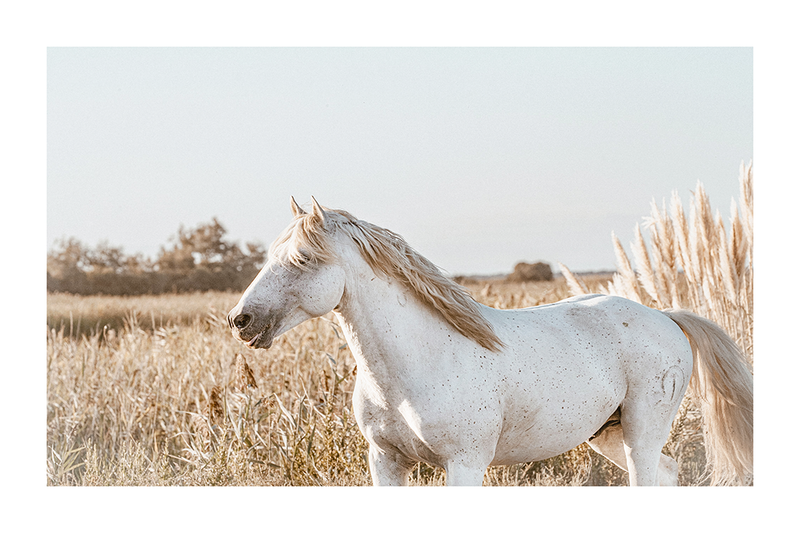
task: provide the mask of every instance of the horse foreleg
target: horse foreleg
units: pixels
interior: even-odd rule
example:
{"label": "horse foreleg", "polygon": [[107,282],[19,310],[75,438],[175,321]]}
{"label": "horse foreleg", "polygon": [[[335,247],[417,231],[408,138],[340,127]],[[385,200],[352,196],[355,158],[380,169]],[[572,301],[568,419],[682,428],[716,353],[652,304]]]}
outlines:
{"label": "horse foreleg", "polygon": [[374,486],[407,486],[410,473],[413,467],[412,463],[397,455],[387,453],[379,449],[372,444],[369,449],[369,464],[372,481]]}
{"label": "horse foreleg", "polygon": [[486,467],[475,466],[453,461],[447,464],[445,468],[446,476],[446,484],[449,486],[482,486],[483,482],[484,474]]}

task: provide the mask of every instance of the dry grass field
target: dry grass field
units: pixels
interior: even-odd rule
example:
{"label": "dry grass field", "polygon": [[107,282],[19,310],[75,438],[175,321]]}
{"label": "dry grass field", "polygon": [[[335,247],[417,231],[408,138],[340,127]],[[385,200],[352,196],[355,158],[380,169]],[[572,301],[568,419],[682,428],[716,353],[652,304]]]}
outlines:
{"label": "dry grass field", "polygon": [[[49,485],[370,485],[366,444],[351,412],[351,399],[357,368],[332,314],[309,321],[280,336],[268,351],[250,349],[232,338],[224,316],[241,295],[229,293],[126,297],[49,295],[47,325],[47,476]],[[513,283],[465,283],[477,301],[498,308],[518,308],[554,302],[578,292],[613,292],[656,307],[682,306],[715,319],[738,341],[752,362],[752,171],[743,167],[741,205],[734,215],[729,238],[719,219],[706,214],[703,195],[696,194],[690,222],[682,218],[683,208],[673,204],[671,215],[654,206],[650,247],[635,242],[636,272],[618,246],[619,273],[613,277],[578,279],[565,269],[566,277],[547,282]],[[485,475],[485,485],[627,485],[627,475],[583,444],[570,452],[542,462],[490,468]],[[704,485],[705,458],[699,413],[688,397],[683,403],[664,451],[678,461],[680,485]],[[413,473],[412,485],[442,485],[443,471],[420,464]]]}
{"label": "dry grass field", "polygon": [[[370,485],[366,444],[351,413],[351,397],[357,369],[333,315],[312,320],[281,336],[269,351],[250,349],[232,338],[223,317],[239,298],[239,293],[206,293],[202,294],[129,297],[92,297],[55,294],[48,297],[47,409],[48,483],[52,485]],[[489,469],[484,483],[491,485],[627,485],[627,475],[584,445],[566,454],[543,462]],[[512,283],[474,283],[467,286],[478,301],[501,308],[521,307],[556,301],[570,295],[565,280],[548,282]],[[698,481],[703,463],[698,421],[689,416],[682,419],[671,447],[681,463],[684,484]],[[420,464],[413,474],[412,484],[443,485],[443,471]]]}

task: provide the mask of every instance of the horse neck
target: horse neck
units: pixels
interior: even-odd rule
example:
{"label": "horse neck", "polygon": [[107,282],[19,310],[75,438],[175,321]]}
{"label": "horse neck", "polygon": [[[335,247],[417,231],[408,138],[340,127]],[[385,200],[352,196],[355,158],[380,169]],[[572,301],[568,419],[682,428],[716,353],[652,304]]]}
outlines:
{"label": "horse neck", "polygon": [[441,316],[424,304],[399,280],[389,279],[373,271],[359,254],[348,261],[344,295],[335,313],[343,329],[352,353],[359,364],[359,373],[363,364],[377,372],[385,371],[391,374],[399,371],[402,365],[419,365],[419,360],[430,356],[425,346],[430,344],[430,336],[447,328]]}

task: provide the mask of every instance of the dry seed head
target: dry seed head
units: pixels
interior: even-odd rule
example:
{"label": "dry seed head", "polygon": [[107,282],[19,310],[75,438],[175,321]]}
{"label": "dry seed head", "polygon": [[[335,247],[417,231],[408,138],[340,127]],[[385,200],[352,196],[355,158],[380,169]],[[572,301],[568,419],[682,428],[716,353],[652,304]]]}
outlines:
{"label": "dry seed head", "polygon": [[724,225],[720,216],[718,215],[717,220],[718,242],[718,251],[717,249],[719,270],[721,271],[721,277],[726,291],[726,295],[730,302],[736,302],[737,298],[736,296],[738,283],[738,274],[731,268],[733,263],[729,246],[726,237],[726,233]]}
{"label": "dry seed head", "polygon": [[210,438],[210,434],[209,423],[206,416],[202,416],[195,413],[190,413],[190,428],[192,433],[200,437],[201,440],[204,444],[208,442]]}
{"label": "dry seed head", "polygon": [[619,274],[619,276],[614,276],[614,285],[619,294],[638,303],[642,303],[638,293],[638,283],[633,269],[621,243],[615,234],[612,231],[612,239],[614,246]]}
{"label": "dry seed head", "polygon": [[730,254],[732,259],[732,267],[740,280],[745,274],[745,268],[747,257],[748,247],[744,237],[744,232],[735,201],[731,199],[731,236],[730,240],[731,244]]}
{"label": "dry seed head", "polygon": [[210,391],[208,403],[203,413],[209,421],[209,424],[218,424],[224,418],[224,412],[221,399],[221,390],[218,386],[214,386]]}
{"label": "dry seed head", "polygon": [[740,166],[740,203],[743,227],[748,241],[752,244],[753,232],[753,183],[752,162],[745,168],[743,160]]}
{"label": "dry seed head", "polygon": [[571,272],[566,266],[559,262],[558,264],[573,296],[590,294],[589,293],[588,287]]}
{"label": "dry seed head", "polygon": [[652,255],[651,264],[658,293],[665,296],[669,294],[668,278],[671,270],[669,267],[669,258],[665,256],[664,246],[662,243],[662,239],[659,235],[656,227],[651,226],[650,230],[650,251]]}
{"label": "dry seed head", "polygon": [[493,295],[493,287],[491,283],[487,283],[481,291],[481,296],[485,298],[488,298]]}
{"label": "dry seed head", "polygon": [[245,392],[251,389],[256,389],[257,385],[252,371],[247,363],[245,358],[241,353],[237,353],[234,360],[234,366],[233,387],[240,392]]}
{"label": "dry seed head", "polygon": [[[701,220],[695,220],[695,224],[699,224],[698,228],[700,231],[701,236],[706,253],[714,248],[716,242],[715,235],[715,225],[709,198],[702,183],[698,181],[695,197],[695,202],[697,206],[697,214]],[[708,258],[708,254],[704,254],[703,258]]]}
{"label": "dry seed head", "polygon": [[699,185],[694,194],[694,200],[691,205],[690,212],[690,223],[689,227],[690,233],[690,260],[694,270],[696,281],[703,281],[706,268],[706,254],[709,249],[708,247],[709,241],[707,233],[708,226],[706,221],[707,213],[705,202],[702,200],[704,191]]}
{"label": "dry seed head", "polygon": [[667,200],[663,199],[661,212],[653,200],[651,207],[652,219],[656,222],[651,229],[651,241],[653,253],[656,258],[655,267],[657,279],[664,294],[669,294],[672,308],[681,308],[678,287],[678,270],[680,253],[678,244],[675,238],[675,232],[673,220],[669,217],[666,205]]}
{"label": "dry seed head", "polygon": [[664,307],[662,295],[659,291],[656,281],[648,252],[641,231],[639,224],[635,225],[635,240],[633,244],[633,255],[637,266],[638,278],[642,286],[652,299],[656,301],[659,307]]}
{"label": "dry seed head", "polygon": [[689,234],[688,225],[680,197],[676,191],[673,190],[670,207],[672,217],[676,248],[675,249],[676,255],[690,283],[693,284],[696,279],[691,264],[689,246]]}

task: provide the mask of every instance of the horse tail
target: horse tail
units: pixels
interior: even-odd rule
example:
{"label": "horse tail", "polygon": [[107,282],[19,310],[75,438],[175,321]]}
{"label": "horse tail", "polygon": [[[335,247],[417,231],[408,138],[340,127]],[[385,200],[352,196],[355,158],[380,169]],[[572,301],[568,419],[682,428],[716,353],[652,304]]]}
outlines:
{"label": "horse tail", "polygon": [[664,311],[683,331],[690,343],[694,359],[694,367],[689,389],[694,398],[698,398],[703,419],[706,456],[706,474],[711,473],[711,484],[716,485],[726,485],[735,483],[752,484],[753,470],[753,377],[750,365],[735,342],[718,325],[711,321],[684,310]]}

